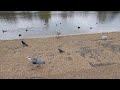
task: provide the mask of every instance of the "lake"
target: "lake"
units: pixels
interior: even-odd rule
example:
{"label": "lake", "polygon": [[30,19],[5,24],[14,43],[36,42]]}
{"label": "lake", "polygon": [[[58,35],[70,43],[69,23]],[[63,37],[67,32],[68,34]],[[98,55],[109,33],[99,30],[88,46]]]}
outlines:
{"label": "lake", "polygon": [[[113,32],[120,31],[120,12],[118,11],[0,11],[0,40],[8,40],[17,39],[30,38],[49,37],[56,36],[58,31],[59,32],[64,36],[64,35],[68,35],[87,34],[94,33],[109,32]],[[3,32],[3,31],[7,31],[8,32]],[[21,34],[21,36],[18,35]]]}

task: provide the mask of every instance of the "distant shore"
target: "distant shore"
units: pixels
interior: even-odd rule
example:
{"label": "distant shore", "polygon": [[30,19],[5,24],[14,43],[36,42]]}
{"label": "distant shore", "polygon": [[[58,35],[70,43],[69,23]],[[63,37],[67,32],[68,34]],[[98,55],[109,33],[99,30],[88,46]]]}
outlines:
{"label": "distant shore", "polygon": [[[101,33],[91,34],[73,35],[57,37],[37,38],[21,39],[17,40],[0,40],[0,69],[1,67],[0,74],[0,78],[3,79],[3,78],[7,79],[11,79],[17,78],[15,79],[24,78],[120,78],[120,32],[112,32],[108,33]],[[31,56],[36,57],[34,56],[40,57],[46,62],[45,65],[37,66],[33,65],[27,60],[26,56]],[[21,41],[22,40],[28,44],[28,47],[23,47]],[[101,40],[102,35],[103,36],[108,36],[108,40]],[[59,48],[65,51],[66,52],[60,53],[58,49],[58,48]]]}

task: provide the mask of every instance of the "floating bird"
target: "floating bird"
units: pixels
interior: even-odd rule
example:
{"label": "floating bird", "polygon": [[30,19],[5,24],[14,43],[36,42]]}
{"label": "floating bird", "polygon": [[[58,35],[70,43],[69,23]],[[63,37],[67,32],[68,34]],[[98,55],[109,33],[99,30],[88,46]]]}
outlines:
{"label": "floating bird", "polygon": [[61,50],[63,49],[58,48],[59,52],[62,53],[66,51]]}
{"label": "floating bird", "polygon": [[26,31],[28,31],[27,28]]}
{"label": "floating bird", "polygon": [[102,36],[101,39],[103,40],[107,40],[109,38],[106,36]]}
{"label": "floating bird", "polygon": [[45,23],[44,25],[46,25]]}
{"label": "floating bird", "polygon": [[61,24],[61,23],[60,22],[60,24]]}
{"label": "floating bird", "polygon": [[8,31],[6,30],[2,30],[3,33]]}
{"label": "floating bird", "polygon": [[56,25],[57,27],[57,24]]}
{"label": "floating bird", "polygon": [[92,29],[92,27],[89,28]]}
{"label": "floating bird", "polygon": [[27,57],[27,59],[28,59],[34,64],[40,64],[38,65],[42,64],[45,64],[45,61],[44,61],[39,58],[35,58]]}
{"label": "floating bird", "polygon": [[97,22],[96,24],[98,24]]}
{"label": "floating bird", "polygon": [[80,28],[78,25],[78,30]]}
{"label": "floating bird", "polygon": [[19,38],[21,35],[22,34],[19,34]]}
{"label": "floating bird", "polygon": [[21,41],[24,47],[25,46],[29,46],[23,41]]}

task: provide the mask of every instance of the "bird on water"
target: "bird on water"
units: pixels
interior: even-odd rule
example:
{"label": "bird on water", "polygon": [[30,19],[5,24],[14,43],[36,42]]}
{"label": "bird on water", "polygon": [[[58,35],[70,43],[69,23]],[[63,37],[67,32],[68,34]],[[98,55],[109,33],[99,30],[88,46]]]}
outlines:
{"label": "bird on water", "polygon": [[2,30],[3,33],[8,31],[6,30]]}
{"label": "bird on water", "polygon": [[19,37],[23,35],[19,34]]}
{"label": "bird on water", "polygon": [[79,25],[78,28],[79,29],[80,29]]}

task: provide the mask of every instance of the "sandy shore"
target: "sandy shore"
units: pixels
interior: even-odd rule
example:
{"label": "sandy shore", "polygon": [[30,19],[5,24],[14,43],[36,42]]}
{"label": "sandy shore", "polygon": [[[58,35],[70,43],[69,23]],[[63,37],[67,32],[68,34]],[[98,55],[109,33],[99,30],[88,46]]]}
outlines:
{"label": "sandy shore", "polygon": [[[26,79],[33,78],[37,79],[44,78],[56,78],[62,78],[66,79],[68,78],[72,79],[91,78],[119,78],[120,80],[120,32],[113,32],[111,33],[90,34],[82,35],[66,36],[58,38],[54,37],[37,39],[26,39],[22,40],[24,41],[30,46],[26,47],[23,47],[21,41],[21,40],[9,40],[0,41],[0,79]],[[38,66],[31,64],[27,58],[25,57],[30,56],[36,57],[34,56],[40,57],[46,62],[44,65]],[[108,40],[103,40],[99,39],[104,35],[108,35]],[[64,53],[60,53],[57,48],[60,48],[65,51]]]}

